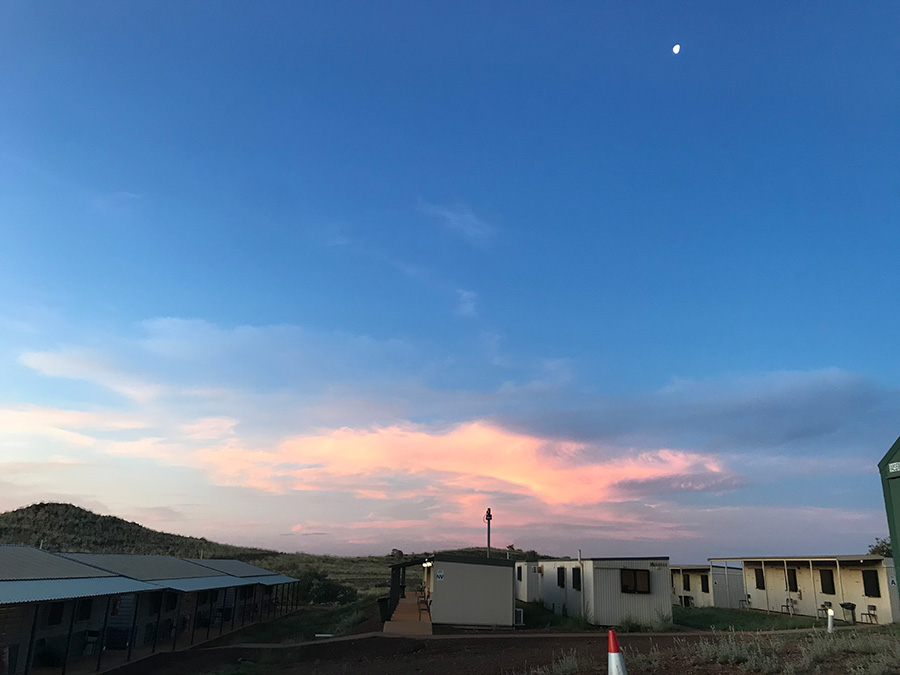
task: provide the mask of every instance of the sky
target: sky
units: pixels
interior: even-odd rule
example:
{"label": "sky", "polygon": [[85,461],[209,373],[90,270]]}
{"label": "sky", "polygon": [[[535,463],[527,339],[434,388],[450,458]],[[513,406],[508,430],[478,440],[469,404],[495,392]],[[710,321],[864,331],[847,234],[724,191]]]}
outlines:
{"label": "sky", "polygon": [[900,434],[900,270],[900,6],[892,2],[351,2],[7,2],[0,3],[0,511],[43,501],[65,501],[171,532],[287,551],[369,555],[485,544],[484,509],[492,508],[492,544],[574,556],[667,556],[684,563],[725,556],[859,553],[888,531],[876,464]]}

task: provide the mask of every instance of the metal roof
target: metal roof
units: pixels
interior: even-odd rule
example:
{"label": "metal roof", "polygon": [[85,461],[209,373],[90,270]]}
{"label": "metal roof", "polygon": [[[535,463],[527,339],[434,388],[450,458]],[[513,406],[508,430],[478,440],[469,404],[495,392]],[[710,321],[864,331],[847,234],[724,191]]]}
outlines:
{"label": "metal roof", "polygon": [[818,562],[822,561],[827,562],[833,561],[853,563],[854,562],[862,563],[867,562],[880,562],[884,560],[884,557],[879,555],[862,554],[858,555],[835,555],[813,556],[767,556],[723,557],[709,558],[709,561],[742,561],[753,562],[757,561],[772,562],[782,562],[786,561],[797,562],[808,562],[806,561]]}
{"label": "metal roof", "polygon": [[187,559],[191,562],[212,569],[219,573],[226,574],[237,577],[249,577],[269,575],[275,574],[274,572],[239,560],[223,559]]}
{"label": "metal roof", "polygon": [[264,576],[244,578],[246,581],[267,586],[273,586],[297,581],[297,579],[282,575],[273,574]]}
{"label": "metal roof", "polygon": [[98,577],[0,581],[0,605],[28,603],[123,594],[145,591],[158,591],[159,587],[139,581],[115,576],[102,576]]}
{"label": "metal roof", "polygon": [[199,578],[214,576],[222,576],[209,568],[198,565],[186,560],[170,556],[148,555],[72,553],[74,554],[58,554],[75,561],[87,564],[112,573],[144,581]]}
{"label": "metal roof", "polygon": [[49,552],[29,547],[20,546],[0,545],[0,581],[51,579],[66,579],[100,577],[108,577],[113,576],[110,572],[97,569]]}
{"label": "metal roof", "polygon": [[510,567],[515,567],[515,560],[498,558],[460,556],[451,554],[437,553],[427,559],[432,561],[439,562],[495,566]]}
{"label": "metal roof", "polygon": [[150,582],[156,589],[164,588],[182,592],[190,592],[253,585],[259,582],[249,578],[241,578],[223,575],[217,575],[217,576],[176,579],[158,580]]}

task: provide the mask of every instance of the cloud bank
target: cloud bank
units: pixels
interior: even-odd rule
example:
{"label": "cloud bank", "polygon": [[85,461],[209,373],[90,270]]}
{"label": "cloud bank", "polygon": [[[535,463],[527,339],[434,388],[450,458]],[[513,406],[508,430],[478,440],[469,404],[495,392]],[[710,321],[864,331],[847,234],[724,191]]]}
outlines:
{"label": "cloud bank", "polygon": [[[338,552],[381,552],[394,546],[416,550],[480,542],[480,516],[489,505],[499,517],[497,535],[521,546],[568,554],[578,547],[592,554],[668,554],[699,561],[709,555],[759,554],[779,538],[761,531],[755,548],[734,534],[741,528],[756,532],[756,519],[779,510],[803,551],[820,541],[813,536],[827,523],[859,547],[884,531],[874,464],[889,444],[899,393],[840,369],[767,373],[702,381],[674,380],[640,396],[612,397],[580,390],[576,362],[550,359],[515,366],[490,350],[467,361],[434,354],[411,342],[305,330],[297,326],[220,327],[204,321],[167,318],[141,322],[130,335],[93,333],[92,339],[22,351],[16,359],[24,377],[78,382],[99,391],[92,409],[0,401],[5,473],[16,477],[1,507],[10,508],[79,486],[74,502],[102,501],[112,512],[144,514],[183,532],[271,546]],[[455,387],[460,367],[480,370],[481,388]],[[137,475],[154,475],[160,482],[143,490],[132,489]]]}

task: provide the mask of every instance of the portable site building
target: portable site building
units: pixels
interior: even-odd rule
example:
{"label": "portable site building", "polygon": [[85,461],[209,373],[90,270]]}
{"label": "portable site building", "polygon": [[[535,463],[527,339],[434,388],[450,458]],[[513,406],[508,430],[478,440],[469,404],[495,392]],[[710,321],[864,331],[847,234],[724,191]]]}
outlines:
{"label": "portable site building", "polygon": [[742,563],[746,595],[741,605],[751,608],[812,616],[823,616],[828,607],[834,609],[837,618],[850,617],[849,603],[853,603],[856,616],[861,621],[876,623],[900,622],[900,602],[898,598],[896,575],[892,559],[876,555],[854,555],[796,557],[710,558],[716,562],[738,561]]}
{"label": "portable site building", "polygon": [[525,602],[541,602],[541,587],[543,572],[543,565],[538,561],[533,562],[516,562],[516,599]]}
{"label": "portable site building", "polygon": [[514,561],[504,559],[465,557],[442,554],[437,554],[423,560],[423,586],[433,624],[486,626],[513,626],[515,619],[515,600]]}
{"label": "portable site building", "polygon": [[[218,622],[235,621],[234,615],[239,616],[241,621],[248,617],[248,607],[258,606],[264,615],[266,610],[275,611],[281,606],[291,603],[295,579],[288,577],[242,561],[222,559],[188,559],[193,563],[210,569],[217,573],[224,574],[240,579],[240,587],[236,586],[224,589],[220,606],[211,605],[212,619],[209,623],[214,625]],[[250,599],[259,599],[257,603]],[[289,588],[289,593],[284,595]]]}
{"label": "portable site building", "polygon": [[516,598],[523,601],[539,602],[556,613],[581,617],[595,625],[614,626],[630,620],[649,626],[671,622],[672,612],[669,561],[667,557],[647,557],[643,558],[600,558],[545,560],[536,563],[516,562]]}
{"label": "portable site building", "polygon": [[741,608],[741,601],[745,599],[743,572],[740,567],[707,564],[703,565],[671,565],[672,591],[672,603],[687,607]]}
{"label": "portable site building", "polygon": [[207,561],[207,566],[168,556],[80,554],[49,553],[28,547],[0,546],[0,674],[29,672],[34,667],[59,667],[64,675],[69,662],[88,653],[95,654],[99,670],[105,650],[119,650],[120,660],[130,661],[134,647],[149,646],[148,653],[171,643],[171,650],[210,637],[212,626],[218,623],[220,634],[229,618],[234,629],[237,609],[242,610],[241,624],[283,612],[293,598],[288,592],[295,580],[237,561]]}
{"label": "portable site building", "polygon": [[97,569],[35,548],[17,546],[0,546],[0,673],[27,673],[34,667],[57,666],[64,674],[69,663],[79,657],[96,654],[98,669],[103,655],[102,645],[108,626],[108,619],[115,609],[114,600],[124,594],[143,594],[158,590],[156,586]]}
{"label": "portable site building", "polygon": [[[135,622],[138,627],[137,643],[156,645],[158,641],[172,639],[173,650],[179,635],[190,631],[189,644],[193,644],[199,633],[201,637],[210,633],[213,626],[218,625],[221,631],[226,620],[233,626],[238,619],[242,625],[276,614],[278,596],[284,594],[285,586],[296,580],[250,566],[248,571],[239,561],[207,561],[203,564],[170,556],[112,554],[80,554],[59,554],[110,572],[150,583],[164,591],[143,604],[136,597],[124,598],[116,628]],[[234,576],[214,567],[228,566],[229,562],[233,568],[242,570],[247,576]]]}

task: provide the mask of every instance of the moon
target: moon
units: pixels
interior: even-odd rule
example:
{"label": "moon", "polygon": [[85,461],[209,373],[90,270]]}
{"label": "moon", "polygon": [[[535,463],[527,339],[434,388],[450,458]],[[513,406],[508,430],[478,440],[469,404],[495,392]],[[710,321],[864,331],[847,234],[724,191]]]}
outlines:
{"label": "moon", "polygon": [[680,52],[681,46],[680,48],[680,44],[675,44],[672,49],[673,54],[677,54],[676,55]]}

